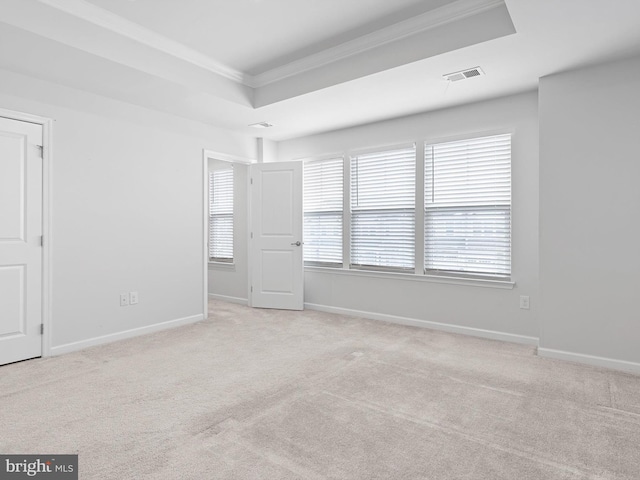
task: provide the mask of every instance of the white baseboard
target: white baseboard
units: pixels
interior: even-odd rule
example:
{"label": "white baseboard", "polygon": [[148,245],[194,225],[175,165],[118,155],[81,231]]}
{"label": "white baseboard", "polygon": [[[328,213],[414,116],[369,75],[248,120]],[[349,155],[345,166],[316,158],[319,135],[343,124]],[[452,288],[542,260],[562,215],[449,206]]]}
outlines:
{"label": "white baseboard", "polygon": [[211,299],[223,301],[247,306],[248,304],[248,299],[237,297],[228,296],[216,294],[209,293],[208,295],[209,299]]}
{"label": "white baseboard", "polygon": [[90,347],[109,343],[172,328],[201,321],[205,317],[201,314],[191,316],[142,327],[137,328],[115,333],[93,338],[52,347],[51,350],[51,355],[56,356],[84,349]]}
{"label": "white baseboard", "polygon": [[538,356],[568,361],[616,370],[639,374],[640,374],[640,363],[626,361],[603,357],[589,355],[539,347],[538,350]]}
{"label": "white baseboard", "polygon": [[397,324],[426,328],[443,331],[451,333],[456,333],[489,339],[536,346],[538,345],[538,338],[495,331],[463,326],[429,321],[398,316],[328,306],[315,304],[305,303],[305,308],[330,313],[352,316],[374,320],[379,320]]}

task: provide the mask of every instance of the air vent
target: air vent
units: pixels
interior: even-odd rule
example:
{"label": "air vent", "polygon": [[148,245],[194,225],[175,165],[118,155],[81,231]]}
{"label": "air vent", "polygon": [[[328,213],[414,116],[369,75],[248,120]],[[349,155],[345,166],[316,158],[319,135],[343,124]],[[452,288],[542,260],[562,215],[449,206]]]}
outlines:
{"label": "air vent", "polygon": [[469,69],[444,75],[443,78],[449,81],[454,82],[484,75],[483,70],[479,67],[475,67],[470,69]]}
{"label": "air vent", "polygon": [[267,122],[261,122],[257,123],[249,125],[249,127],[258,128],[267,128],[274,127],[272,126],[274,125]]}

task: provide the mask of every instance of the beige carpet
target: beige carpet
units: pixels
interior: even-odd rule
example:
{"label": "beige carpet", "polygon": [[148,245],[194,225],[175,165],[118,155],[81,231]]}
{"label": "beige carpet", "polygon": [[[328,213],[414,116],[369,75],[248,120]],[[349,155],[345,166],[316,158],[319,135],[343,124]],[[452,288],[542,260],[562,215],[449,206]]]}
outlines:
{"label": "beige carpet", "polygon": [[640,479],[640,377],[541,358],[530,347],[320,313],[259,310],[212,301],[209,321],[62,356],[0,367],[0,453],[79,453],[80,479],[382,479],[387,480],[434,479],[542,480],[553,479]]}

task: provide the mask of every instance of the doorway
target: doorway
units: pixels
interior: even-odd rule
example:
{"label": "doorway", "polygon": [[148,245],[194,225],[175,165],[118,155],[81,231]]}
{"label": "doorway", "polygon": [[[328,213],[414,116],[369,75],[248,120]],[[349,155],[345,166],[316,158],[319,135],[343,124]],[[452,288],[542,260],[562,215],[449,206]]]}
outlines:
{"label": "doorway", "polygon": [[47,141],[50,137],[50,122],[46,119],[0,109],[0,365],[46,355],[50,353],[49,314],[49,201],[49,175],[50,149]]}

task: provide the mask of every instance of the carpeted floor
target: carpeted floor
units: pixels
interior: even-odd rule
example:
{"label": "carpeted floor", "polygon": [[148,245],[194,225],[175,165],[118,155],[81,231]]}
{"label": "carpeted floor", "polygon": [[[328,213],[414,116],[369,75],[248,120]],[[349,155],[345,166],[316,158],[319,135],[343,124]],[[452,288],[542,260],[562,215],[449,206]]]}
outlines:
{"label": "carpeted floor", "polygon": [[80,479],[243,479],[358,479],[375,480],[447,479],[528,480],[583,479],[640,479],[640,377],[537,357],[531,347],[321,313],[260,310],[211,301],[209,321],[53,358],[39,359],[0,367],[0,453],[79,453]]}

